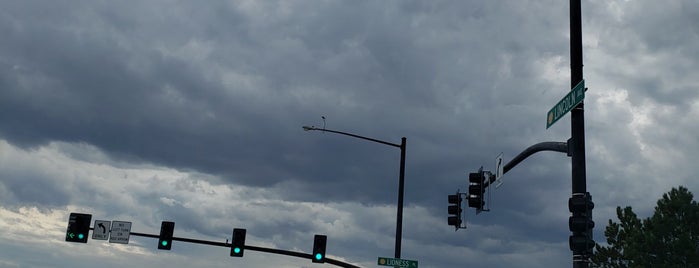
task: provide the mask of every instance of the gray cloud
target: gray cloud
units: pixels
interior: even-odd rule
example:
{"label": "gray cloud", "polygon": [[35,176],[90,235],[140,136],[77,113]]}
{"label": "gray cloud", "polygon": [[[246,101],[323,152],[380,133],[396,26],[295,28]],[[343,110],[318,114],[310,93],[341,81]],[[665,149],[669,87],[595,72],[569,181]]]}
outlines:
{"label": "gray cloud", "polygon": [[[535,142],[567,140],[570,134],[567,117],[546,131],[544,123],[545,112],[564,95],[569,83],[568,4],[551,1],[463,1],[309,2],[209,1],[205,5],[156,1],[126,4],[84,2],[62,3],[0,3],[0,138],[8,143],[1,143],[0,197],[6,207],[91,207],[117,217],[137,219],[153,230],[162,219],[173,219],[182,230],[214,237],[230,233],[232,226],[246,226],[255,242],[272,241],[282,247],[303,247],[311,233],[327,231],[340,255],[372,266],[376,251],[392,253],[399,154],[398,149],[327,133],[301,131],[301,125],[322,126],[325,115],[327,127],[397,143],[407,136],[405,240],[406,256],[416,255],[425,267],[459,266],[466,258],[473,266],[539,266],[544,258],[565,266],[568,262],[566,217],[570,185],[569,158],[557,153],[536,154],[506,175],[505,184],[494,192],[493,212],[469,217],[469,229],[455,233],[446,226],[446,195],[466,187],[467,174],[481,166],[492,170],[495,156],[503,151],[507,160]],[[652,211],[655,198],[679,183],[694,189],[697,119],[696,66],[697,4],[679,1],[662,5],[649,1],[583,2],[586,97],[586,124],[588,188],[595,200],[596,237],[601,242],[603,223],[614,216],[614,206],[632,205],[642,213]],[[85,193],[79,198],[70,193],[76,189]],[[373,239],[363,239],[359,233],[369,233]]]}

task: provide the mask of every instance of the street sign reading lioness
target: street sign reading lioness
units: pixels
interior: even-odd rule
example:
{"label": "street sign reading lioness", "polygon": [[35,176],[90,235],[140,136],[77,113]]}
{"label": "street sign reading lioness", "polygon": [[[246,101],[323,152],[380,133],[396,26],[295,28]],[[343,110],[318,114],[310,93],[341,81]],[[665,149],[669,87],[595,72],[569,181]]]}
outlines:
{"label": "street sign reading lioness", "polygon": [[388,266],[406,268],[417,268],[418,266],[418,262],[414,260],[409,260],[393,258],[379,257],[378,258],[378,265],[384,266]]}

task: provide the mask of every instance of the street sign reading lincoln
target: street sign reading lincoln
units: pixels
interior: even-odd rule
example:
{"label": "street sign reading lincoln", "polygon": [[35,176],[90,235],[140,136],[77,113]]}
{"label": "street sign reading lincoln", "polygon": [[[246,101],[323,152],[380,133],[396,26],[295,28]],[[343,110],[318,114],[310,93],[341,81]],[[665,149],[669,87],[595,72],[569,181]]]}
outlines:
{"label": "street sign reading lincoln", "polygon": [[414,260],[409,260],[392,258],[380,257],[378,259],[378,265],[384,266],[388,266],[406,268],[418,268],[418,262]]}
{"label": "street sign reading lincoln", "polygon": [[585,89],[584,80],[581,80],[576,86],[547,113],[547,129],[567,113],[580,103],[584,99],[585,93]]}

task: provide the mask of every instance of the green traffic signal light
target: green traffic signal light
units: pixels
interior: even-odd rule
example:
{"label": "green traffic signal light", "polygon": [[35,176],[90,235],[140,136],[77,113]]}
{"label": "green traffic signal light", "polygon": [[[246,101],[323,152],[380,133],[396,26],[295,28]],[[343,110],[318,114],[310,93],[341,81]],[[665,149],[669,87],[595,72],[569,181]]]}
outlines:
{"label": "green traffic signal light", "polygon": [[175,223],[170,221],[163,221],[161,224],[161,228],[160,232],[159,239],[158,249],[163,250],[171,250],[173,237],[174,233],[174,229]]}
{"label": "green traffic signal light", "polygon": [[314,240],[312,254],[313,259],[312,260],[313,263],[324,263],[325,261],[324,256],[326,252],[327,236],[325,235],[314,235]]}
{"label": "green traffic signal light", "polygon": [[88,238],[87,235],[89,233],[92,214],[74,213],[70,213],[66,235],[65,241],[72,242],[87,243]]}
{"label": "green traffic signal light", "polygon": [[230,254],[231,257],[243,257],[245,247],[246,229],[236,228],[234,228],[232,236],[232,240]]}

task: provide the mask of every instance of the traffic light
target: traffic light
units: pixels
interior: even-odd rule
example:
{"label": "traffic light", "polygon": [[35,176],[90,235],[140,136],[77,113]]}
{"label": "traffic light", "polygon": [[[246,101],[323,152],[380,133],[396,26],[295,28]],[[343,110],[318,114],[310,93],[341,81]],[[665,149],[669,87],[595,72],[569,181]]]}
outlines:
{"label": "traffic light", "polygon": [[71,213],[69,217],[68,227],[67,228],[65,241],[72,242],[87,243],[91,220],[91,214]]}
{"label": "traffic light", "polygon": [[172,242],[174,231],[174,227],[175,223],[174,222],[166,221],[162,221],[161,226],[159,240],[158,245],[158,249],[163,250],[170,250],[172,246]]}
{"label": "traffic light", "polygon": [[327,240],[327,236],[325,235],[315,235],[314,238],[313,248],[312,255],[312,262],[315,263],[324,263],[325,261],[326,244]]}
{"label": "traffic light", "polygon": [[242,229],[234,228],[232,238],[232,242],[230,254],[231,257],[243,257],[245,246],[246,229]]}
{"label": "traffic light", "polygon": [[479,213],[484,210],[485,203],[484,198],[485,188],[484,184],[485,178],[484,172],[483,172],[481,167],[477,173],[469,173],[469,195],[468,202],[470,207],[476,208],[478,214]]}
{"label": "traffic light", "polygon": [[456,231],[461,227],[462,221],[462,210],[461,206],[462,200],[461,194],[457,191],[457,193],[453,195],[448,195],[448,204],[449,202],[448,211],[448,225],[455,226]]}
{"label": "traffic light", "polygon": [[569,211],[573,214],[569,219],[569,230],[573,233],[569,238],[569,246],[575,255],[587,255],[591,254],[595,244],[592,236],[595,223],[592,220],[592,209],[594,208],[594,204],[589,193],[576,193],[569,200]]}

